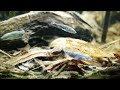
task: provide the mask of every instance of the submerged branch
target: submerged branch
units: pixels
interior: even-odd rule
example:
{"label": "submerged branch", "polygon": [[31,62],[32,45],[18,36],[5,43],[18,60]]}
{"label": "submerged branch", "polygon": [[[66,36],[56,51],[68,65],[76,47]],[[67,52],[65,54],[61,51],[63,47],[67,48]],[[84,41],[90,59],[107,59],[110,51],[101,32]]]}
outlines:
{"label": "submerged branch", "polygon": [[106,11],[106,13],[104,23],[102,35],[101,42],[105,43],[106,42],[106,38],[108,30],[109,21],[110,15],[110,11]]}
{"label": "submerged branch", "polygon": [[13,57],[11,56],[7,53],[4,51],[0,49],[0,52],[4,54],[10,58]]}

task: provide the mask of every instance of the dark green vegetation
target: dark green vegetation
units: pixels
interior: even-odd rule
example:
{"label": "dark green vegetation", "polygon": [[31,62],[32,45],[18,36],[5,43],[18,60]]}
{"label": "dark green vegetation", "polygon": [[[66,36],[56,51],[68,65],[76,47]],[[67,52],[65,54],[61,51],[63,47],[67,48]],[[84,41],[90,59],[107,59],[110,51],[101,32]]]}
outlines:
{"label": "dark green vegetation", "polygon": [[0,11],[0,21],[8,19],[15,16],[29,12],[30,11]]}

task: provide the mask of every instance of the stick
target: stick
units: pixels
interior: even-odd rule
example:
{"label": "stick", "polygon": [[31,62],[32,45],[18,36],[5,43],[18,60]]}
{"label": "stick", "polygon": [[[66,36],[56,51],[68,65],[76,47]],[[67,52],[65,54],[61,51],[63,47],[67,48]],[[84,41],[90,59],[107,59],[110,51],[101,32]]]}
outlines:
{"label": "stick", "polygon": [[10,58],[13,57],[11,56],[7,53],[4,51],[0,49],[0,52],[4,54]]}
{"label": "stick", "polygon": [[53,75],[56,76],[59,74],[60,74],[61,71],[65,68],[66,64],[64,64],[60,70]]}
{"label": "stick", "polygon": [[42,61],[43,60],[39,60],[39,62],[36,58],[34,59],[36,63],[40,65],[43,69],[44,71],[46,67],[45,66]]}
{"label": "stick", "polygon": [[119,41],[120,41],[120,39],[116,39],[118,40],[115,40],[106,44],[103,45],[99,48],[105,48],[106,46],[109,47],[107,46],[115,43]]}
{"label": "stick", "polygon": [[109,22],[110,15],[110,11],[106,11],[105,20],[104,21],[103,32],[102,33],[101,42],[105,43],[106,42],[106,38],[108,30]]}

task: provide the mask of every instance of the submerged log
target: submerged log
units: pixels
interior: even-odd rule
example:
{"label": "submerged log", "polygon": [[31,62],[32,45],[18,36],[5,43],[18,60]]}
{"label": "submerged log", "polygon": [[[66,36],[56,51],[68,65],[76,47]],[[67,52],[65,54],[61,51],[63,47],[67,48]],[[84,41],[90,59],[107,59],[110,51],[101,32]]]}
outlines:
{"label": "submerged log", "polygon": [[[83,20],[76,14],[72,14],[70,14],[75,12],[68,13],[70,12],[56,11],[31,11],[31,12],[24,14],[16,16],[4,21],[0,22],[0,43],[2,43],[0,47],[1,49],[5,49],[10,50],[7,48],[12,48],[16,49],[16,48],[20,48],[26,45],[26,41],[25,44],[23,39],[27,39],[27,43],[28,43],[32,46],[38,44],[41,46],[48,46],[48,43],[57,36],[58,37],[70,37],[82,39],[86,41],[90,41],[93,39],[92,34],[89,30],[85,30],[91,28],[89,24]],[[31,37],[30,38],[26,38],[22,37],[23,35],[17,37],[16,36],[20,34],[20,29],[24,29],[26,31],[23,33],[26,33],[28,30],[34,32],[34,34],[29,36]],[[7,41],[3,40],[4,35],[6,35]],[[18,42],[21,42],[20,47],[18,47]],[[88,26],[88,28],[86,27],[84,27],[84,25]],[[78,17],[80,18],[79,20],[77,19]],[[77,16],[77,18],[74,16],[75,15]],[[15,32],[13,31],[17,31],[17,33]],[[14,38],[18,38],[17,40]],[[9,33],[9,38],[8,36]],[[10,39],[12,38],[13,40]],[[6,34],[7,32],[7,36]],[[15,34],[17,35],[14,35]]]}
{"label": "submerged log", "polygon": [[10,32],[16,29],[17,28],[19,28],[23,26],[24,24],[29,23],[32,21],[37,20],[41,20],[39,21],[44,22],[46,18],[47,20],[48,16],[50,17],[51,15],[51,17],[55,15],[52,15],[52,14],[48,12],[34,11],[32,12],[30,12],[25,14],[19,15],[17,16],[4,21],[0,22],[0,34],[4,34],[6,32]]}
{"label": "submerged log", "polygon": [[[25,14],[19,15],[17,16],[4,21],[0,22],[0,37],[6,33],[13,31],[24,26],[25,24],[30,23],[33,21],[37,20],[37,21],[46,23],[50,24],[55,27],[57,26],[55,25],[59,26],[56,28],[61,28],[62,30],[63,26],[62,28],[60,24],[63,24],[61,25],[66,27],[67,30],[67,28],[72,29],[72,28],[74,29],[78,26],[84,29],[89,29],[91,28],[89,24],[83,20],[82,19],[78,20],[76,20],[78,19],[73,16],[76,14],[73,15],[67,12],[59,11],[32,11],[30,12]],[[83,27],[86,25],[88,27]],[[72,32],[72,31],[70,32],[74,33],[76,32]],[[65,31],[68,32],[69,32],[69,31]],[[64,28],[63,30],[65,30]],[[65,26],[66,25],[68,26]]]}

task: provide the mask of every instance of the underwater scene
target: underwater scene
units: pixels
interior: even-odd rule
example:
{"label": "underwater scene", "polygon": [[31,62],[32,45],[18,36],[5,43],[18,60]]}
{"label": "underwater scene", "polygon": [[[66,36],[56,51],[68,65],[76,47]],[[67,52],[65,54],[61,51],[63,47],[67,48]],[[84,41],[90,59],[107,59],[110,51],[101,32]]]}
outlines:
{"label": "underwater scene", "polygon": [[120,79],[120,11],[0,11],[0,79]]}

